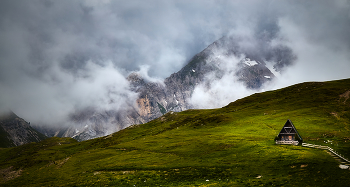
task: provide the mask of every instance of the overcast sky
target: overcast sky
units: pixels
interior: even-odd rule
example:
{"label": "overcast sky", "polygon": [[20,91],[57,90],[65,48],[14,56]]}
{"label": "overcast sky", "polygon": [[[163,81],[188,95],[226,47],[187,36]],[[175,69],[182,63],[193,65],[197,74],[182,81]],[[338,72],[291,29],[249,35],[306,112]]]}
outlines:
{"label": "overcast sky", "polygon": [[[297,57],[296,63],[284,72],[270,89],[306,81],[323,81],[350,77],[350,4],[348,0],[319,0],[297,1],[261,0],[252,1],[210,0],[126,0],[92,0],[80,1],[62,0],[58,1],[40,0],[1,0],[0,5],[0,105],[9,107],[19,115],[29,121],[59,123],[71,112],[82,107],[93,106],[104,108],[120,108],[134,100],[138,96],[128,90],[128,82],[124,79],[130,72],[148,69],[149,77],[163,79],[182,68],[191,57],[222,36],[230,35],[247,38],[241,45],[254,45],[259,43],[258,38],[267,37],[270,46],[282,44],[291,48]],[[110,99],[120,101],[111,105]]]}

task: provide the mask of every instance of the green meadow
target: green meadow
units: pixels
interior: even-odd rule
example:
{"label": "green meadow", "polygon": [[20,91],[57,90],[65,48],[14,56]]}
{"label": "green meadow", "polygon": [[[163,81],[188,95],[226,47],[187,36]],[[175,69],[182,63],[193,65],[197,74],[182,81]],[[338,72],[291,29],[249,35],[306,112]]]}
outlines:
{"label": "green meadow", "polygon": [[347,93],[350,89],[350,79],[336,81],[303,83],[277,90],[260,93],[238,100],[220,109],[200,110],[190,110],[178,113],[170,112],[157,119],[145,124],[132,126],[108,136],[81,142],[68,138],[50,138],[38,143],[32,143],[17,147],[0,149],[0,186],[350,186],[350,170],[343,170],[339,168],[339,163],[324,150],[288,145],[275,145],[274,140],[286,121],[290,119],[305,142],[329,146],[346,158],[350,158],[350,99]]}

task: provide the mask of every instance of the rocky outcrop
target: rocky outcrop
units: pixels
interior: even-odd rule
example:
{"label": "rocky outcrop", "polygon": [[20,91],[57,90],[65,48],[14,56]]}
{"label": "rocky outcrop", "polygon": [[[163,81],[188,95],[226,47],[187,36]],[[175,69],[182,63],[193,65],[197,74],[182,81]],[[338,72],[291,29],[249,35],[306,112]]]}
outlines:
{"label": "rocky outcrop", "polygon": [[[260,60],[250,58],[237,47],[232,39],[226,38],[224,37],[210,45],[204,50],[193,57],[188,64],[179,71],[166,78],[163,85],[158,83],[148,82],[136,73],[130,74],[128,78],[132,86],[133,90],[140,94],[137,102],[139,107],[139,112],[143,119],[147,121],[154,119],[170,111],[174,111],[177,112],[193,108],[189,101],[196,86],[200,84],[205,84],[209,86],[213,79],[220,79],[226,74],[232,75],[232,81],[237,80],[243,82],[248,89],[258,89],[265,83],[270,81],[276,77],[266,66],[265,62],[260,59],[264,58],[256,58]],[[208,75],[212,75],[211,76],[209,80]]]}
{"label": "rocky outcrop", "polygon": [[30,124],[23,119],[19,117],[15,114],[10,111],[0,116],[0,147],[10,147],[17,146],[32,142],[38,142],[46,138],[44,135],[38,132],[31,127]]}

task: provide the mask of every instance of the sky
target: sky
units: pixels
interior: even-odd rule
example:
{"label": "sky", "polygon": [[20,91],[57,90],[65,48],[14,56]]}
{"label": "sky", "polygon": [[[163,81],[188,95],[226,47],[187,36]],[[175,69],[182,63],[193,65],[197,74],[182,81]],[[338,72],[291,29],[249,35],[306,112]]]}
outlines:
{"label": "sky", "polygon": [[[61,125],[72,112],[88,107],[94,107],[100,109],[119,109],[134,103],[138,95],[128,89],[127,75],[134,71],[140,72],[152,80],[163,80],[171,74],[180,70],[192,57],[223,36],[234,36],[241,39],[239,45],[248,47],[258,52],[269,50],[269,46],[284,45],[291,49],[296,58],[293,64],[284,70],[272,84],[266,86],[265,90],[275,89],[306,81],[323,81],[350,78],[350,0],[310,0],[306,1],[250,0],[241,1],[221,0],[146,0],[84,0],[79,1],[63,0],[57,1],[43,0],[19,1],[1,0],[0,5],[0,109],[8,108],[28,121],[45,124]],[[227,97],[231,90],[218,92],[222,87],[211,91],[224,94],[218,98],[228,98],[227,102],[251,93],[235,83],[229,87],[241,90],[237,97]],[[208,104],[201,107],[212,107]]]}

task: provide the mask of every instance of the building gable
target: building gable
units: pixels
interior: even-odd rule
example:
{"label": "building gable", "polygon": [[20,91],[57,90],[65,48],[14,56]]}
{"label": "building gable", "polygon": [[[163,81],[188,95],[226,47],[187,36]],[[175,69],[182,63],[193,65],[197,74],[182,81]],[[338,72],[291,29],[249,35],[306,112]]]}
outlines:
{"label": "building gable", "polygon": [[279,140],[275,143],[280,142],[299,142],[294,139],[298,139],[300,141],[302,141],[302,139],[299,134],[292,122],[288,119],[287,121],[281,130],[277,137],[278,139]]}

